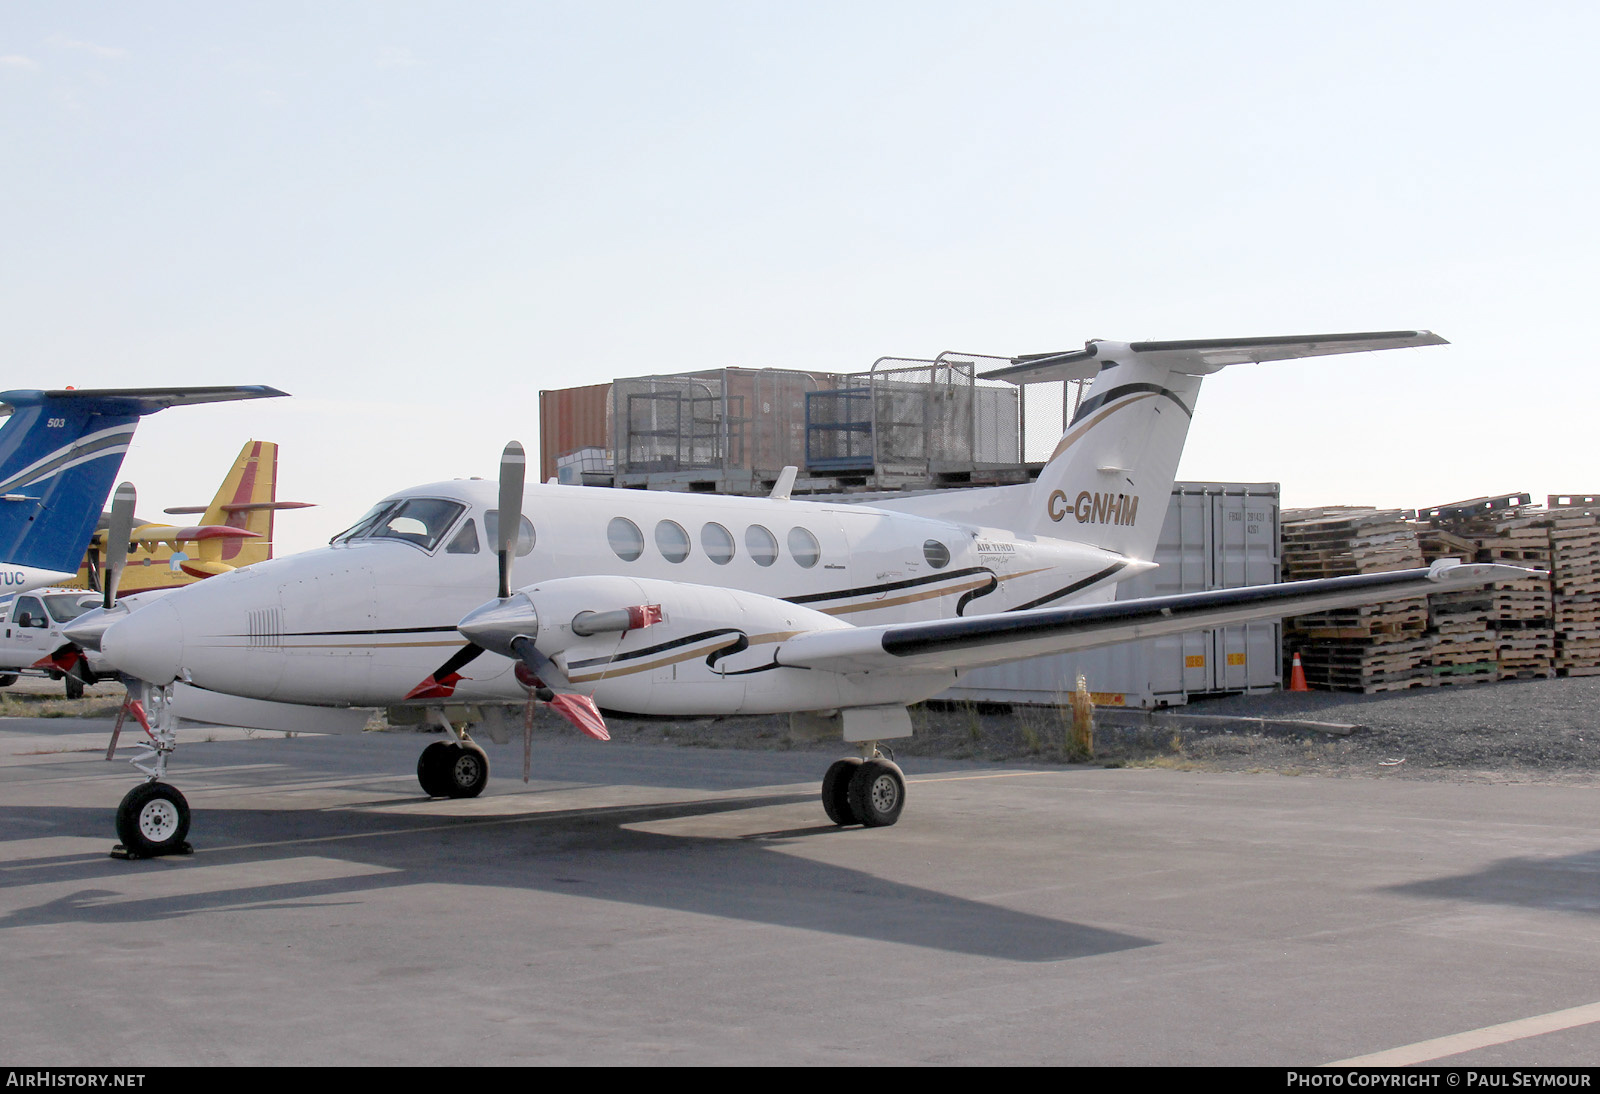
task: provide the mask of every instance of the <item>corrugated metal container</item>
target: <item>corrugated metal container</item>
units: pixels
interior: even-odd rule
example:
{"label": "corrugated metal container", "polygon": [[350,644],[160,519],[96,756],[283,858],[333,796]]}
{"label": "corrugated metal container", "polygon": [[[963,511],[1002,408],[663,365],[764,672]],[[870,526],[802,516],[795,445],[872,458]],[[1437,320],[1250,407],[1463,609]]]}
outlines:
{"label": "corrugated metal container", "polygon": [[566,389],[540,391],[540,481],[548,481],[558,474],[557,458],[582,448],[595,447],[607,450],[610,446],[608,423],[611,384],[600,384]]}
{"label": "corrugated metal container", "polygon": [[[1274,621],[1211,629],[1063,655],[1045,657],[973,671],[943,698],[1051,704],[1072,691],[1080,673],[1101,705],[1153,706],[1182,704],[1192,696],[1222,692],[1274,690],[1282,683],[1280,623]],[[1174,487],[1155,558],[1160,568],[1121,583],[1117,599],[1256,585],[1280,580],[1278,484],[1178,483]]]}

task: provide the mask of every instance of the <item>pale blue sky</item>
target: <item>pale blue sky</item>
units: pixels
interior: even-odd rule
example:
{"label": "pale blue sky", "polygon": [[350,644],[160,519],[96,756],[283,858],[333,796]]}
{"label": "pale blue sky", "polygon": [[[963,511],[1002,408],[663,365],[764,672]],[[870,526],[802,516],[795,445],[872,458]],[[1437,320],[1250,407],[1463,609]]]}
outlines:
{"label": "pale blue sky", "polygon": [[1071,347],[1088,338],[1174,338],[1427,327],[1452,340],[1452,347],[1232,369],[1207,383],[1181,476],[1283,482],[1285,504],[1425,505],[1486,492],[1600,490],[1590,443],[1598,391],[1588,324],[1595,290],[1595,5],[1447,3],[600,3],[11,3],[0,10],[0,308],[9,388],[224,382],[273,383],[296,396],[276,404],[172,410],[145,423],[125,466],[149,512],[203,500],[247,436],[283,442],[283,495],[323,505],[280,522],[282,547],[315,545],[390,489],[454,475],[491,474],[506,438],[537,444],[537,391],[633,374],[725,365],[861,370],[879,355],[931,356],[947,348],[1007,354]]}

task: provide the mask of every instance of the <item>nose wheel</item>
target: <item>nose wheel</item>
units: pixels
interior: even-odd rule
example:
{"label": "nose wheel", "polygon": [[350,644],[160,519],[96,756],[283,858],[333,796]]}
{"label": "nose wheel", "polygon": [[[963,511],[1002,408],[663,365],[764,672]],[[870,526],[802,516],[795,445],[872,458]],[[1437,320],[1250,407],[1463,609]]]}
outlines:
{"label": "nose wheel", "polygon": [[836,824],[843,826],[858,824],[868,827],[890,826],[897,822],[904,805],[906,793],[903,772],[894,762],[875,755],[872,759],[849,757],[838,760],[827,769],[822,784],[822,802],[828,817]]}
{"label": "nose wheel", "polygon": [[116,829],[120,844],[112,853],[119,858],[148,858],[174,854],[192,854],[193,849],[186,839],[190,824],[190,810],[185,797],[175,788],[157,780],[136,785],[123,799],[116,812]]}
{"label": "nose wheel", "polygon": [[486,784],[489,772],[489,762],[485,753],[477,745],[457,742],[435,742],[424,749],[418,759],[417,776],[422,789],[429,797],[467,798],[479,796]]}

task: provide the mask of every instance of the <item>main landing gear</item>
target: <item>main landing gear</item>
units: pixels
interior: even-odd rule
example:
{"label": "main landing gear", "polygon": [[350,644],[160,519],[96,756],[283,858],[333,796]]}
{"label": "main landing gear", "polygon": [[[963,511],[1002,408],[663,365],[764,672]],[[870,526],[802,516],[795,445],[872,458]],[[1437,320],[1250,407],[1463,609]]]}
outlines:
{"label": "main landing gear", "polygon": [[892,760],[884,758],[873,742],[862,745],[863,756],[840,759],[828,768],[822,782],[821,795],[824,808],[830,820],[841,826],[860,824],[866,827],[890,826],[896,823],[904,806],[906,793],[903,772]]}
{"label": "main landing gear", "polygon": [[486,785],[489,773],[488,756],[467,734],[464,728],[456,728],[441,712],[437,717],[447,731],[458,738],[453,741],[438,741],[427,746],[418,758],[417,777],[423,791],[430,797],[469,798],[478,796]]}

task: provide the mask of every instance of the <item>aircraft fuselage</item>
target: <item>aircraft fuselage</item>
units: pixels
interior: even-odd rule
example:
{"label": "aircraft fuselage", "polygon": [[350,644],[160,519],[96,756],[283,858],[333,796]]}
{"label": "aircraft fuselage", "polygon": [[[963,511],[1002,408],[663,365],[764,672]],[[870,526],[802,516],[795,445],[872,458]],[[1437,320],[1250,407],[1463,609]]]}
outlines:
{"label": "aircraft fuselage", "polygon": [[[826,675],[772,665],[772,649],[789,634],[823,627],[923,621],[1110,597],[1114,582],[1150,566],[1095,547],[864,506],[534,484],[525,491],[523,512],[534,528],[532,549],[515,558],[513,583],[573,612],[614,610],[640,602],[663,603],[667,617],[660,625],[568,643],[556,662],[604,707],[677,714],[822,708],[844,704],[905,701],[944,689],[946,681],[821,680]],[[393,706],[464,642],[455,624],[495,594],[496,559],[485,516],[497,505],[492,481],[456,480],[401,491],[377,506],[414,500],[421,520],[392,519],[376,534],[349,533],[326,548],[261,563],[173,593],[110,628],[103,649],[121,668],[158,684],[176,678],[229,694],[298,704]],[[527,695],[508,658],[486,653],[462,673],[453,701],[517,701]],[[540,630],[571,624],[541,607]],[[586,579],[576,600],[559,593],[567,579]],[[1153,505],[1139,520],[1165,516]],[[701,614],[718,626],[696,627]]]}

